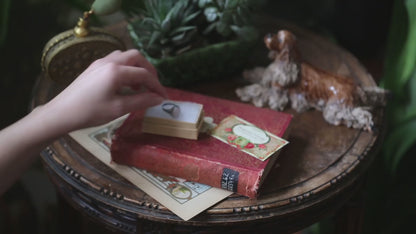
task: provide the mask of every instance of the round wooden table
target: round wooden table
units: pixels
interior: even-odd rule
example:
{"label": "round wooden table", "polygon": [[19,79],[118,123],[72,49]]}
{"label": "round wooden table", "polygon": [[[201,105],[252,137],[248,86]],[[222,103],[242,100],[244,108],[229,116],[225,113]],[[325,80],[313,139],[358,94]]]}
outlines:
{"label": "round wooden table", "polygon": [[[383,124],[383,108],[376,108],[373,113],[376,131],[371,133],[342,126],[331,126],[323,120],[321,112],[312,110],[300,114],[287,110],[295,116],[291,124],[290,144],[284,149],[260,190],[260,197],[251,200],[245,197],[236,195],[231,196],[188,221],[184,221],[171,212],[97,159],[67,135],[58,139],[42,152],[42,159],[49,175],[63,199],[84,215],[111,229],[130,233],[151,231],[160,232],[216,232],[220,231],[251,232],[267,232],[271,230],[275,233],[285,233],[300,230],[339,210],[361,188],[364,177],[380,146]],[[375,82],[362,65],[350,53],[321,37],[297,27],[285,24],[284,28],[289,28],[297,35],[302,56],[309,62],[326,70],[353,78],[360,86],[376,86]],[[233,78],[193,85],[187,90],[234,100],[238,100],[233,90],[245,84],[238,76]],[[33,104],[35,106],[46,102],[59,92],[61,88],[53,82],[41,76],[35,89]],[[124,39],[128,47],[132,47],[124,28],[118,26],[111,29]],[[284,26],[279,23],[272,23],[273,33]],[[266,56],[266,49],[252,56]]]}

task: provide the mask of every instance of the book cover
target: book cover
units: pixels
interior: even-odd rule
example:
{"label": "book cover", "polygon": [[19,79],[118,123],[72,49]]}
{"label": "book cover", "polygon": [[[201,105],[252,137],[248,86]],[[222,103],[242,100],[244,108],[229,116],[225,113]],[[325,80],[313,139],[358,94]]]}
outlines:
{"label": "book cover", "polygon": [[[280,151],[263,161],[208,134],[201,133],[198,140],[192,140],[151,134],[142,132],[142,125],[145,111],[138,111],[130,114],[123,124],[116,131],[111,147],[111,156],[113,161],[119,164],[132,166],[154,172],[178,177],[219,188],[226,189],[254,199],[258,194],[258,189],[274,163]],[[270,133],[283,138],[287,137],[287,132],[292,116],[289,114],[264,108],[259,108],[252,105],[208,96],[176,89],[167,88],[170,100],[187,101],[203,104],[205,116],[213,118],[214,123],[219,123],[230,115],[236,116]]]}

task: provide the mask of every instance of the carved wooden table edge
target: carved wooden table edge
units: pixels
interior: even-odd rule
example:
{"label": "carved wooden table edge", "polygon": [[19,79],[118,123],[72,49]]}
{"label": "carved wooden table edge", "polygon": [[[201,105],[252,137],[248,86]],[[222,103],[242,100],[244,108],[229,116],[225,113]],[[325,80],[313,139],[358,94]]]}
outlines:
{"label": "carved wooden table edge", "polygon": [[[261,204],[248,205],[223,208],[218,204],[187,222],[186,225],[195,226],[206,226],[213,225],[226,226],[236,224],[243,225],[247,221],[253,221],[264,222],[272,220],[287,222],[307,213],[315,214],[316,219],[302,225],[297,223],[297,227],[305,227],[317,220],[328,212],[316,207],[318,194],[320,200],[326,200],[329,210],[333,210],[335,206],[340,207],[349,197],[344,190],[356,190],[360,186],[357,182],[360,173],[351,173],[357,170],[362,171],[367,169],[379,149],[378,143],[381,139],[380,134],[377,136],[360,130],[356,138],[367,137],[368,143],[363,152],[352,156],[356,158],[346,166],[342,173],[333,177],[311,190],[302,192],[297,195],[276,200],[265,198]],[[183,225],[183,221],[178,217],[174,216],[166,208],[155,201],[141,200],[127,196],[121,193],[99,185],[84,176],[60,160],[57,150],[63,151],[58,147],[63,147],[67,151],[73,151],[68,144],[69,138],[65,137],[55,142],[42,152],[42,158],[46,168],[50,171],[49,175],[52,181],[59,186],[58,191],[73,207],[84,212],[98,222],[104,222],[112,228],[129,232],[135,232],[138,218],[154,221],[163,221],[164,223],[179,224]],[[339,166],[346,157],[342,157],[340,161],[335,162],[332,167]],[[226,200],[238,200],[243,198],[238,196],[232,196]],[[381,119],[378,118],[376,122],[382,131]],[[376,117],[382,117],[382,110],[378,110]],[[227,223],[221,218],[227,216]],[[295,206],[304,208],[300,209],[294,209]],[[56,171],[58,176],[52,176]],[[158,212],[156,216],[153,211]],[[62,186],[66,184],[71,186]]]}
{"label": "carved wooden table edge", "polygon": [[[341,207],[343,203],[349,199],[351,193],[346,193],[345,190],[356,191],[361,185],[361,183],[356,183],[358,179],[352,172],[355,170],[366,170],[368,166],[373,159],[372,155],[377,153],[379,147],[373,149],[372,145],[381,139],[377,138],[367,147],[368,151],[363,155],[357,156],[357,159],[346,168],[344,172],[336,176],[312,190],[302,194],[284,199],[258,205],[229,208],[218,208],[214,207],[206,211],[202,214],[187,222],[187,225],[196,226],[208,226],[212,225],[227,226],[235,224],[243,225],[254,225],[244,221],[255,220],[263,222],[274,220],[284,223],[292,221],[297,224],[293,231],[301,227],[306,227],[310,224],[317,221],[323,216],[327,215],[327,211],[320,207],[316,207],[317,202],[314,198],[320,194],[320,199],[326,200],[327,204],[328,210],[334,210],[334,206]],[[153,221],[158,221],[163,220],[164,223],[179,223],[183,224],[181,218],[173,219],[169,211],[157,202],[141,201],[134,198],[126,197],[122,194],[96,184],[83,176],[60,160],[55,151],[54,145],[59,144],[66,146],[65,139],[60,139],[42,152],[42,157],[48,166],[55,165],[54,172],[60,171],[58,177],[50,176],[51,180],[56,184],[61,185],[58,189],[60,193],[72,206],[86,214],[97,222],[104,223],[112,228],[128,232],[136,232],[138,218],[142,218]],[[297,216],[302,216],[306,213],[314,214],[315,219],[308,222],[302,225],[295,221]],[[300,211],[296,212],[289,211],[291,207],[300,205],[306,207]],[[159,214],[157,218],[151,218],[151,213],[157,209]],[[230,219],[229,214],[238,214],[239,220]],[[341,187],[336,185],[348,179],[350,181]],[[219,215],[214,219],[206,220],[208,215]],[[227,223],[223,222],[222,216],[227,216]],[[161,212],[167,215],[161,220]],[[63,184],[67,184],[71,181],[70,186],[63,186]],[[364,167],[361,162],[368,161]],[[85,187],[88,189],[82,189],[79,187]],[[82,191],[88,191],[88,193],[80,192]],[[48,170],[53,170],[47,166]],[[66,177],[70,177],[69,181]],[[255,216],[251,215],[255,212]]]}
{"label": "carved wooden table edge", "polygon": [[[42,152],[42,159],[51,179],[57,186],[59,193],[74,207],[98,222],[104,223],[111,228],[127,232],[136,232],[139,219],[143,219],[172,225],[177,224],[187,226],[227,226],[236,224],[245,226],[272,221],[283,224],[287,223],[285,231],[296,231],[313,223],[337,208],[341,207],[362,184],[362,173],[366,171],[380,149],[380,143],[383,137],[384,114],[382,109],[377,109],[375,113],[376,128],[380,131],[376,134],[358,131],[354,141],[364,139],[366,143],[364,150],[355,153],[353,148],[345,151],[346,157],[342,157],[325,170],[306,181],[281,189],[283,195],[279,197],[264,196],[260,195],[259,199],[250,200],[240,196],[232,196],[226,199],[228,206],[224,206],[224,202],[217,204],[189,221],[185,222],[171,213],[168,209],[152,199],[139,199],[108,187],[96,183],[61,160],[59,155],[62,151],[74,153],[70,141],[69,137],[64,137],[56,141]],[[290,196],[285,196],[285,190],[289,190],[295,186],[307,183],[318,184],[311,189],[300,189],[296,195]],[[342,172],[322,180],[322,174],[328,173],[330,169],[338,167]],[[31,105],[36,106],[47,100],[46,96],[39,97]],[[303,222],[296,219],[306,215],[313,218]],[[45,88],[40,79],[36,86],[37,90]],[[318,205],[322,200],[326,203],[324,207]],[[228,222],[223,222],[226,216]]]}

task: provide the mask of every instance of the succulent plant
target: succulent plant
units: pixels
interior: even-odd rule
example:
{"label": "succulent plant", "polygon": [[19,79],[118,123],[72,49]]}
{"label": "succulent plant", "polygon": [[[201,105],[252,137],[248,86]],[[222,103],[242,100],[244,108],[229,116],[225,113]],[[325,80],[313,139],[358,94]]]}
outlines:
{"label": "succulent plant", "polygon": [[136,19],[131,21],[128,27],[131,36],[135,42],[137,47],[144,53],[154,58],[163,58],[179,54],[199,46],[228,40],[238,38],[250,41],[257,37],[256,29],[252,25],[251,19],[253,13],[252,9],[256,4],[254,0],[144,0],[143,5],[135,12],[130,9],[130,15],[137,15]]}
{"label": "succulent plant", "polygon": [[208,35],[214,32],[218,33],[222,38],[228,38],[236,36],[242,39],[251,40],[257,36],[256,29],[252,25],[251,19],[252,13],[252,8],[255,4],[255,2],[250,0],[198,0],[198,6],[202,9],[208,25],[203,32],[204,35]]}
{"label": "succulent plant", "polygon": [[[165,85],[178,87],[200,81],[213,80],[228,77],[242,70],[249,58],[257,37],[256,30],[251,26],[252,4],[251,0],[146,0],[142,1],[130,1],[128,5],[124,5],[130,15],[136,19],[130,21],[128,28],[135,45],[158,70],[161,83]],[[134,5],[138,6],[138,10],[132,11]],[[135,5],[142,2],[142,5]],[[239,38],[244,40],[234,40]]]}
{"label": "succulent plant", "polygon": [[144,0],[144,8],[138,10],[139,17],[129,23],[128,28],[131,36],[135,42],[137,47],[144,53],[154,57],[162,58],[174,55],[190,49],[189,42],[196,36],[197,26],[192,23],[201,12],[195,3],[195,0]]}

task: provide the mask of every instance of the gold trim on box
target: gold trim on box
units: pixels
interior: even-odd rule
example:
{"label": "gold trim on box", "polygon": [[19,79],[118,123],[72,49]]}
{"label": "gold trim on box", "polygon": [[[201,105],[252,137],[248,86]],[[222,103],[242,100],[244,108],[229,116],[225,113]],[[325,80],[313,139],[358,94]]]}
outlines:
{"label": "gold trim on box", "polygon": [[[46,76],[59,83],[66,85],[70,83],[90,65],[94,61],[105,56],[115,50],[125,50],[125,45],[120,39],[100,28],[85,28],[87,33],[82,35],[77,34],[77,29],[79,29],[79,22],[76,28],[60,33],[47,42],[42,53],[41,63],[42,69]],[[81,18],[80,21],[86,22]],[[84,19],[86,18],[84,14]]]}

